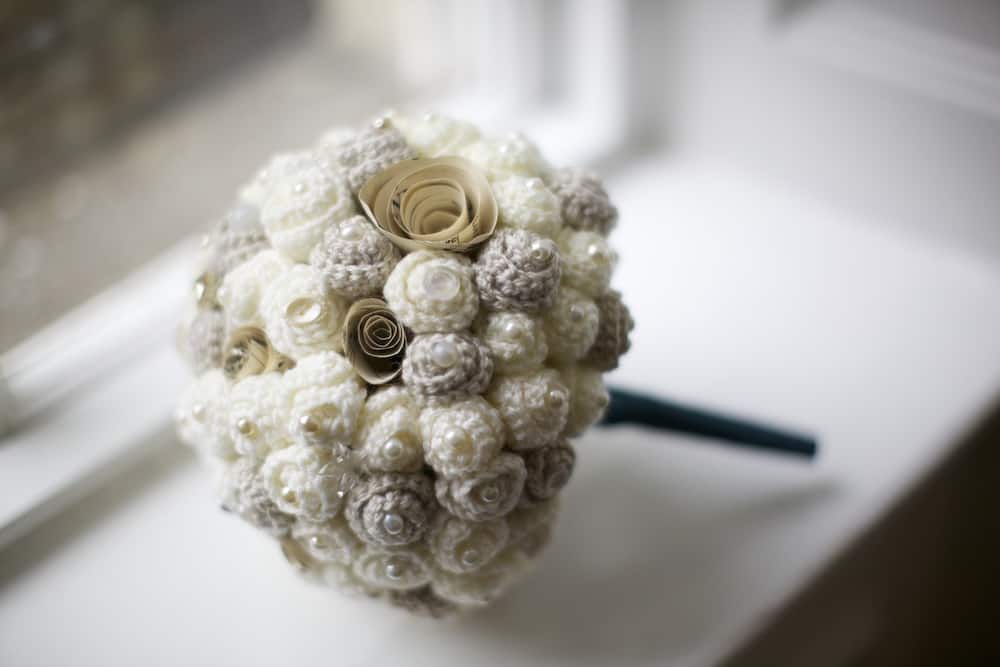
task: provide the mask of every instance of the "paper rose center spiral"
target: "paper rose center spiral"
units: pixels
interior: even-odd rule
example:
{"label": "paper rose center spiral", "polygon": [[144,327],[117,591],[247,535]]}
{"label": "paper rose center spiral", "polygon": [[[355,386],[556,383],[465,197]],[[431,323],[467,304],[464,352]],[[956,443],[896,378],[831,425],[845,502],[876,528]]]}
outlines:
{"label": "paper rose center spiral", "polygon": [[351,307],[347,315],[344,330],[344,348],[347,358],[360,376],[370,384],[383,384],[392,380],[400,374],[407,341],[405,331],[385,302],[376,298],[358,300]]}
{"label": "paper rose center spiral", "polygon": [[427,159],[404,160],[380,172],[366,182],[359,192],[359,198],[366,213],[382,233],[403,250],[440,249],[464,251],[487,240],[497,226],[498,207],[485,175],[471,163],[459,156]]}

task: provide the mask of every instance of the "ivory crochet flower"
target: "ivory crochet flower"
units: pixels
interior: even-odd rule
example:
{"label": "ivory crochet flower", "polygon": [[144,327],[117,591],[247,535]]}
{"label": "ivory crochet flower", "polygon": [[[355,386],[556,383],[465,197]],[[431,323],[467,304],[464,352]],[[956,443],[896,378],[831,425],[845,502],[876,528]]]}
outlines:
{"label": "ivory crochet flower", "polygon": [[388,112],[360,128],[331,128],[308,150],[279,154],[258,171],[211,233],[177,342],[198,376],[180,397],[175,414],[179,437],[217,471],[221,506],[273,540],[293,569],[310,582],[435,618],[486,605],[502,595],[541,559],[556,527],[561,492],[570,481],[577,457],[572,442],[601,417],[609,402],[601,374],[616,367],[629,346],[634,320],[612,282],[616,256],[606,237],[618,216],[600,180],[585,171],[550,167],[533,143],[519,134],[493,138],[468,123],[433,114],[417,117]]}

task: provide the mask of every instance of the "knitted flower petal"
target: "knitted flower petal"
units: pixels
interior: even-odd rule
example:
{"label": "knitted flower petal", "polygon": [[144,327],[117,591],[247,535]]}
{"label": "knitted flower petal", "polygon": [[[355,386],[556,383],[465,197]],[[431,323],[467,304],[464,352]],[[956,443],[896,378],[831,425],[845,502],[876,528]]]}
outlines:
{"label": "knitted flower petal", "polygon": [[596,340],[599,324],[599,315],[598,308],[594,301],[582,293],[568,286],[561,286],[552,308],[546,311],[543,318],[547,341],[549,348],[549,358],[558,364],[568,364],[580,359],[587,353]]}
{"label": "knitted flower petal", "polygon": [[296,444],[269,454],[261,466],[260,476],[270,498],[282,511],[313,523],[322,523],[335,517],[344,505],[344,498],[357,481],[348,457],[328,449]]}
{"label": "knitted flower petal", "polygon": [[581,435],[602,417],[611,400],[603,381],[601,373],[585,366],[574,365],[560,368],[559,371],[564,383],[570,390],[570,407],[565,428],[562,435],[566,437],[576,437]]}
{"label": "knitted flower petal", "polygon": [[475,324],[474,329],[477,336],[490,351],[497,374],[512,375],[539,370],[549,353],[541,321],[537,316],[515,311],[501,311],[496,312],[481,313]]}
{"label": "knitted flower petal", "polygon": [[570,394],[556,371],[547,369],[528,374],[513,376],[503,376],[496,378],[486,395],[487,400],[498,410],[505,425],[507,444],[512,450],[524,450],[540,447],[553,441],[562,431],[565,426],[569,409]]}
{"label": "knitted flower petal", "polygon": [[187,359],[195,373],[199,374],[221,366],[226,333],[226,317],[222,310],[217,308],[203,308],[194,312],[191,319],[184,328],[182,342],[182,355]]}
{"label": "knitted flower petal", "polygon": [[545,185],[540,177],[510,176],[492,183],[493,192],[499,208],[501,226],[527,230],[548,238],[556,238],[562,227],[559,199]]}
{"label": "knitted flower petal", "polygon": [[321,272],[312,266],[297,264],[276,276],[264,289],[260,307],[267,333],[275,349],[295,359],[320,351],[340,348],[340,329],[347,310],[347,302],[330,291]]}
{"label": "knitted flower petal", "polygon": [[235,456],[233,442],[228,433],[227,422],[228,397],[229,391],[228,383],[220,370],[213,370],[203,374],[190,383],[181,395],[175,414],[175,420],[180,439],[204,456],[228,460]]}
{"label": "knitted flower petal", "polygon": [[553,241],[531,232],[519,229],[501,229],[484,245],[475,264],[476,283],[483,306],[493,310],[537,311],[550,307],[555,297],[561,274],[561,264],[557,246]]}
{"label": "knitted flower petal", "polygon": [[345,220],[355,214],[354,202],[343,175],[330,164],[313,153],[307,151],[290,161],[281,172],[273,175],[265,187],[261,211],[261,221],[273,246],[291,259],[302,262],[307,261],[312,250],[322,239],[327,228],[336,222]]}
{"label": "knitted flower petal", "polygon": [[429,583],[431,575],[431,569],[420,551],[412,548],[400,547],[391,549],[367,546],[353,563],[352,570],[359,580],[374,588],[392,590],[406,590],[422,587]]}
{"label": "knitted flower petal", "polygon": [[231,329],[250,326],[261,327],[265,324],[260,311],[260,300],[264,287],[272,282],[279,275],[292,266],[292,261],[274,250],[265,250],[236,267],[225,276],[215,296],[225,311]]}
{"label": "knitted flower petal", "polygon": [[558,241],[563,266],[562,281],[591,297],[596,298],[607,290],[616,259],[613,252],[604,237],[594,232],[566,229],[559,234]]}
{"label": "knitted flower petal", "polygon": [[289,444],[285,428],[288,421],[288,406],[283,400],[279,373],[266,373],[247,377],[234,383],[229,394],[227,423],[229,436],[237,453],[255,460],[263,459],[272,449],[279,449]]}
{"label": "knitted flower petal", "polygon": [[505,139],[485,139],[474,142],[465,146],[458,151],[458,155],[477,165],[485,172],[491,181],[500,180],[511,176],[534,177],[546,176],[551,169],[533,143],[523,136],[516,133]]}
{"label": "knitted flower petal", "polygon": [[348,522],[359,538],[369,544],[380,547],[391,547],[411,544],[421,539],[426,531],[434,506],[433,488],[429,479],[423,474],[378,473],[370,475],[352,489],[346,511]]}
{"label": "knitted flower petal", "polygon": [[409,392],[401,386],[387,386],[380,389],[368,397],[360,416],[360,426],[355,440],[358,457],[364,469],[373,472],[417,472],[423,467],[423,453],[417,421],[419,409]]}
{"label": "knitted flower petal", "polygon": [[501,517],[512,511],[519,501],[527,475],[527,471],[523,459],[519,456],[509,453],[501,453],[483,469],[467,476],[452,479],[438,478],[435,485],[436,496],[442,507],[455,516],[468,521],[485,521]]}
{"label": "knitted flower petal", "polygon": [[434,157],[456,155],[464,148],[480,138],[480,132],[474,125],[433,113],[429,113],[413,118],[406,118],[396,115],[392,116],[391,121],[401,131],[410,147],[416,151],[419,157]]}
{"label": "knitted flower petal", "polygon": [[438,566],[449,572],[458,573],[470,572],[483,568],[499,554],[506,545],[509,537],[509,529],[505,520],[501,518],[482,522],[471,522],[443,513],[439,513],[428,536],[428,547]]}
{"label": "knitted flower petal", "polygon": [[270,246],[265,230],[260,221],[260,212],[257,206],[247,203],[238,203],[225,214],[209,237],[212,255],[211,266],[218,277],[222,278],[234,269]]}
{"label": "knitted flower petal", "polygon": [[628,309],[623,302],[619,292],[611,290],[596,298],[595,302],[599,311],[599,326],[596,340],[581,362],[601,371],[611,371],[618,367],[619,360],[630,348],[630,333],[634,327],[634,322]]}
{"label": "knitted flower petal", "polygon": [[615,225],[618,215],[616,207],[611,203],[600,179],[585,170],[566,168],[554,171],[549,178],[548,185],[560,200],[563,222],[568,227],[595,232],[606,236]]}
{"label": "knitted flower petal", "polygon": [[333,149],[333,153],[343,170],[352,193],[356,194],[368,180],[385,169],[401,161],[416,158],[417,154],[407,145],[406,140],[400,131],[393,126],[390,120],[383,118],[375,120],[373,124],[343,141]]}
{"label": "knitted flower petal", "polygon": [[528,505],[552,499],[568,482],[575,464],[575,453],[567,441],[563,440],[556,444],[539,448],[523,454],[527,470],[527,477],[521,502]]}
{"label": "knitted flower petal", "polygon": [[309,262],[321,271],[332,291],[348,299],[354,300],[366,297],[379,295],[389,275],[401,257],[399,249],[362,216],[355,216],[344,221],[332,224],[327,230],[322,241],[312,250]]}
{"label": "knitted flower petal", "polygon": [[336,443],[349,444],[357,427],[359,414],[365,401],[364,383],[357,377],[344,357],[335,352],[327,351],[305,357],[293,368],[285,373],[281,379],[282,401],[288,408],[288,420],[286,427],[291,437],[304,444],[329,446]]}
{"label": "knitted flower petal", "polygon": [[310,557],[320,562],[334,562],[349,565],[357,559],[364,549],[364,545],[349,527],[343,515],[339,515],[323,523],[313,523],[306,521],[297,521],[292,529],[292,535],[302,546]]}
{"label": "knitted flower petal", "polygon": [[442,406],[429,406],[423,409],[419,419],[426,461],[441,476],[451,478],[469,474],[481,469],[499,453],[504,441],[503,423],[496,409],[479,396]]}
{"label": "knitted flower petal", "polygon": [[462,255],[441,251],[417,251],[408,254],[398,263],[388,278],[384,290],[385,298],[389,306],[402,322],[416,333],[460,331],[470,326],[478,310],[478,298],[473,280],[473,272],[470,260]]}
{"label": "knitted flower petal", "polygon": [[453,400],[483,393],[488,385],[493,373],[493,363],[488,350],[478,339],[467,334],[446,333],[418,334],[409,344],[403,366],[403,382],[420,399]]}
{"label": "knitted flower petal", "polygon": [[260,480],[253,462],[248,459],[240,458],[227,471],[224,478],[225,491],[223,497],[223,507],[229,511],[233,512],[252,525],[275,537],[281,537],[287,534],[294,521],[294,517],[281,511],[271,499],[264,484]]}

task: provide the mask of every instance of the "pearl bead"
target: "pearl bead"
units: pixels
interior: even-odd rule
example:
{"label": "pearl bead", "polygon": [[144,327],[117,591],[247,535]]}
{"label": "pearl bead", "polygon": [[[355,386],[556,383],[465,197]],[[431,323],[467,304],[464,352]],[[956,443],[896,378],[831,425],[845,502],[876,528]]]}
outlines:
{"label": "pearl bead", "polygon": [[307,188],[305,184],[300,182],[293,185],[293,192],[297,194],[301,194],[305,192]]}
{"label": "pearl bead", "polygon": [[423,289],[427,298],[437,301],[449,301],[457,296],[461,288],[459,279],[452,270],[444,268],[432,268],[426,274],[423,283]]}
{"label": "pearl bead", "polygon": [[532,177],[526,183],[527,188],[531,190],[537,190],[541,188],[542,184],[541,179]]}
{"label": "pearl bead", "polygon": [[286,501],[290,503],[295,503],[296,499],[296,494],[294,490],[289,487],[283,487],[281,490],[281,497]]}
{"label": "pearl bead", "polygon": [[443,443],[450,449],[455,450],[463,448],[468,442],[468,436],[463,429],[454,428],[446,431],[443,436]]}
{"label": "pearl bead", "polygon": [[459,352],[457,346],[450,340],[445,339],[436,341],[432,344],[430,352],[431,358],[436,365],[441,368],[451,368],[459,361]]}
{"label": "pearl bead", "polygon": [[384,117],[380,117],[373,120],[372,125],[373,129],[381,129],[386,128],[389,124],[388,118]]}
{"label": "pearl bead", "polygon": [[303,298],[291,302],[286,308],[286,316],[293,324],[300,325],[305,325],[312,324],[322,319],[325,314],[325,308],[324,304],[313,299]]}
{"label": "pearl bead", "polygon": [[584,307],[580,304],[575,304],[570,307],[569,312],[569,316],[572,321],[577,322],[581,322],[585,319],[586,313]]}
{"label": "pearl bead", "polygon": [[203,421],[206,414],[206,409],[204,405],[200,404],[195,404],[191,410],[191,414],[194,419],[199,422]]}
{"label": "pearl bead", "polygon": [[565,404],[566,400],[566,396],[562,391],[555,389],[548,391],[545,401],[550,407],[559,408]]}
{"label": "pearl bead", "polygon": [[252,421],[245,417],[240,417],[236,423],[236,428],[241,435],[248,437],[252,437],[256,432],[256,426]]}
{"label": "pearl bead", "polygon": [[507,143],[502,143],[498,148],[498,153],[506,155],[512,151],[512,146]]}
{"label": "pearl bead", "polygon": [[536,262],[542,262],[550,259],[552,252],[548,244],[540,240],[535,240],[530,247],[530,254],[532,259]]}
{"label": "pearl bead", "polygon": [[310,547],[311,546],[315,549],[322,551],[327,549],[329,545],[324,537],[320,535],[314,535],[309,538]]}
{"label": "pearl bead", "polygon": [[356,221],[352,221],[342,226],[339,232],[340,237],[345,240],[352,241],[357,241],[364,237],[364,228],[362,224]]}
{"label": "pearl bead", "polygon": [[480,499],[484,502],[489,504],[496,503],[500,498],[500,489],[494,484],[489,484],[481,489],[479,493]]}
{"label": "pearl bead", "polygon": [[482,557],[480,553],[477,549],[470,548],[462,552],[461,559],[462,564],[468,567],[474,567],[479,564],[480,564]]}
{"label": "pearl bead", "polygon": [[303,432],[309,435],[315,435],[320,431],[321,425],[319,421],[311,415],[304,415],[299,418],[299,425]]}
{"label": "pearl bead", "polygon": [[386,442],[383,446],[383,452],[386,457],[391,460],[397,459],[403,454],[405,447],[404,443],[402,442],[400,438],[394,436],[388,440]]}
{"label": "pearl bead", "polygon": [[388,578],[395,580],[401,579],[405,572],[405,562],[401,559],[397,557],[392,557],[386,562],[385,572]]}
{"label": "pearl bead", "polygon": [[383,527],[389,535],[398,535],[404,530],[404,521],[398,514],[390,513],[383,518]]}

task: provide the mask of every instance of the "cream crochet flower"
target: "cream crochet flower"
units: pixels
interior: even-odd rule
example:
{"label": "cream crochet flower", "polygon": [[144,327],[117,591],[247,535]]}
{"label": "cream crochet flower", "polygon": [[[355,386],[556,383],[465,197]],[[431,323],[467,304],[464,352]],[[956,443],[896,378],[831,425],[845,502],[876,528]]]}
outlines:
{"label": "cream crochet flower", "polygon": [[297,264],[276,275],[264,289],[261,306],[265,328],[274,347],[284,354],[296,358],[316,352],[340,348],[340,329],[347,311],[347,302],[330,291],[321,272],[312,266]]}
{"label": "cream crochet flower", "polygon": [[384,292],[387,303],[405,325],[417,333],[460,331],[469,327],[476,315],[479,302],[474,283],[471,261],[463,255],[441,251],[416,251],[407,255],[396,266],[387,281]]}

